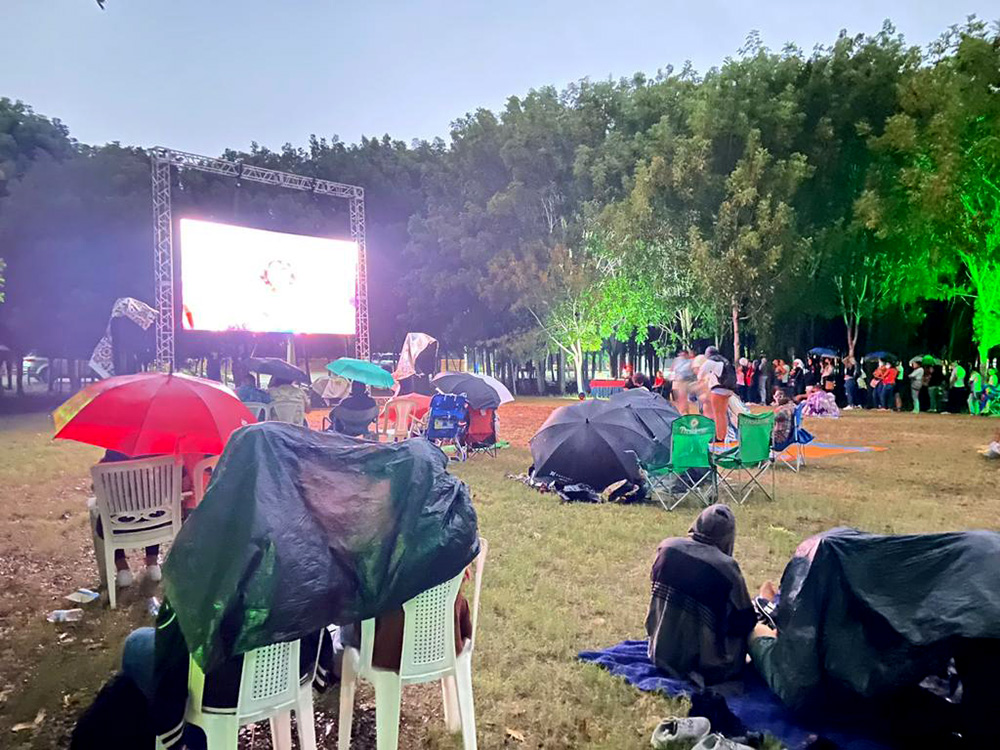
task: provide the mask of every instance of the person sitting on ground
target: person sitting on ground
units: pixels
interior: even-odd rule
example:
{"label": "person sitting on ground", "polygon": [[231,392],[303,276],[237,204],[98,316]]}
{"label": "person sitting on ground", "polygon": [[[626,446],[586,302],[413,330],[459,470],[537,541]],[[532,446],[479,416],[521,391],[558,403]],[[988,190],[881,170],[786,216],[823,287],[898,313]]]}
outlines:
{"label": "person sitting on ground", "polygon": [[268,392],[258,387],[254,374],[250,372],[246,372],[242,377],[240,382],[236,389],[236,395],[243,403],[262,403],[266,404],[271,402],[271,397]]}
{"label": "person sitting on ground", "polygon": [[329,416],[332,430],[342,434],[354,437],[359,437],[369,434],[371,424],[378,418],[379,410],[376,401],[368,394],[365,384],[359,381],[353,381],[351,385],[351,395],[331,410]]}
{"label": "person sitting on ground", "polygon": [[651,573],[652,593],[645,624],[649,639],[648,656],[661,671],[674,678],[690,680],[700,686],[727,681],[741,675],[746,659],[747,638],[754,626],[755,616],[746,585],[738,564],[732,556],[736,531],[735,518],[729,506],[717,504],[704,509],[690,529],[687,538],[667,538],[659,544]]}

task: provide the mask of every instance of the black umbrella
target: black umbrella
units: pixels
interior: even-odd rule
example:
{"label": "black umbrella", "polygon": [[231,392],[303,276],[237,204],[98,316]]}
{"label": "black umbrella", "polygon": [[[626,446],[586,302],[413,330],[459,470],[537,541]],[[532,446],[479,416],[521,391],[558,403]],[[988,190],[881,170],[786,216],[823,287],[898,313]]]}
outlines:
{"label": "black umbrella", "polygon": [[609,398],[609,405],[618,408],[623,408],[635,418],[654,442],[656,448],[652,462],[659,465],[669,461],[670,440],[673,422],[681,415],[667,399],[642,387],[618,392]]}
{"label": "black umbrella", "polygon": [[269,375],[275,378],[279,378],[293,382],[309,383],[310,379],[304,371],[279,358],[249,358],[247,362],[247,369],[252,372]]}
{"label": "black umbrella", "polygon": [[633,482],[639,482],[639,472],[633,452],[642,460],[649,460],[656,450],[655,444],[633,414],[627,409],[597,400],[588,400],[556,409],[549,417],[530,441],[535,477],[554,476],[573,482],[586,484],[599,491],[616,482],[627,479]]}
{"label": "black umbrella", "polygon": [[875,360],[898,361],[898,357],[893,353],[885,351],[876,351],[868,353],[864,357],[865,360]]}
{"label": "black umbrella", "polygon": [[468,401],[469,407],[475,409],[497,409],[503,401],[504,394],[500,392],[486,380],[471,373],[463,372],[444,372],[433,377],[431,381],[436,388],[445,393],[465,395]]}

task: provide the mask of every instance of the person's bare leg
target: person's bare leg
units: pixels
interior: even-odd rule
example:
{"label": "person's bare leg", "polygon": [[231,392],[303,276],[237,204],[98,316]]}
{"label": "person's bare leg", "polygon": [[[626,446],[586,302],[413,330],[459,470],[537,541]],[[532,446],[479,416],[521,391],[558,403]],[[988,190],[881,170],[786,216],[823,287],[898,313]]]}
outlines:
{"label": "person's bare leg", "polygon": [[682,384],[679,381],[674,383],[673,391],[675,395],[676,406],[680,414],[684,415],[688,414],[689,402],[686,386]]}
{"label": "person's bare leg", "polygon": [[777,595],[777,588],[773,581],[768,580],[762,584],[759,591],[759,595],[769,601],[773,601]]}
{"label": "person's bare leg", "polygon": [[729,396],[710,393],[709,398],[711,406],[712,417],[715,423],[715,436],[717,442],[725,442],[727,431],[727,417]]}

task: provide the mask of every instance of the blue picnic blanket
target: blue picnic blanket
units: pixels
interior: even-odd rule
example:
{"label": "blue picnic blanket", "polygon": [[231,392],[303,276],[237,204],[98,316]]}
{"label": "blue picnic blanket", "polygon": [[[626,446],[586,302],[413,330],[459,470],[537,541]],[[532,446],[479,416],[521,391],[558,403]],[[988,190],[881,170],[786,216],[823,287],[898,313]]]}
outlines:
{"label": "blue picnic blanket", "polygon": [[[724,696],[730,709],[750,731],[767,732],[780,740],[791,750],[802,748],[820,734],[844,750],[887,750],[889,745],[841,727],[833,728],[804,723],[782,704],[753,670],[747,670],[744,682],[712,687]],[[662,692],[672,696],[689,695],[699,689],[688,681],[669,678],[659,671],[649,659],[647,653],[648,646],[645,640],[627,640],[602,651],[582,651],[577,657],[583,661],[597,664],[640,690],[647,692]],[[861,727],[864,723],[851,720],[852,725]]]}

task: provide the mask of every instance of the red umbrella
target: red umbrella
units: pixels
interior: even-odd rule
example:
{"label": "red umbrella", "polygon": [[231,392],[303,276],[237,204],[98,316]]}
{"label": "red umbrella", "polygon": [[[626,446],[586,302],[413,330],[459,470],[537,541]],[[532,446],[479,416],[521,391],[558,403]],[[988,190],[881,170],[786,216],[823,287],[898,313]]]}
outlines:
{"label": "red umbrella", "polygon": [[67,439],[94,445],[133,456],[173,454],[221,454],[230,434],[239,427],[256,421],[252,414],[230,390],[216,382],[181,374],[141,373],[108,378],[88,386],[69,399],[53,413],[57,439]]}

